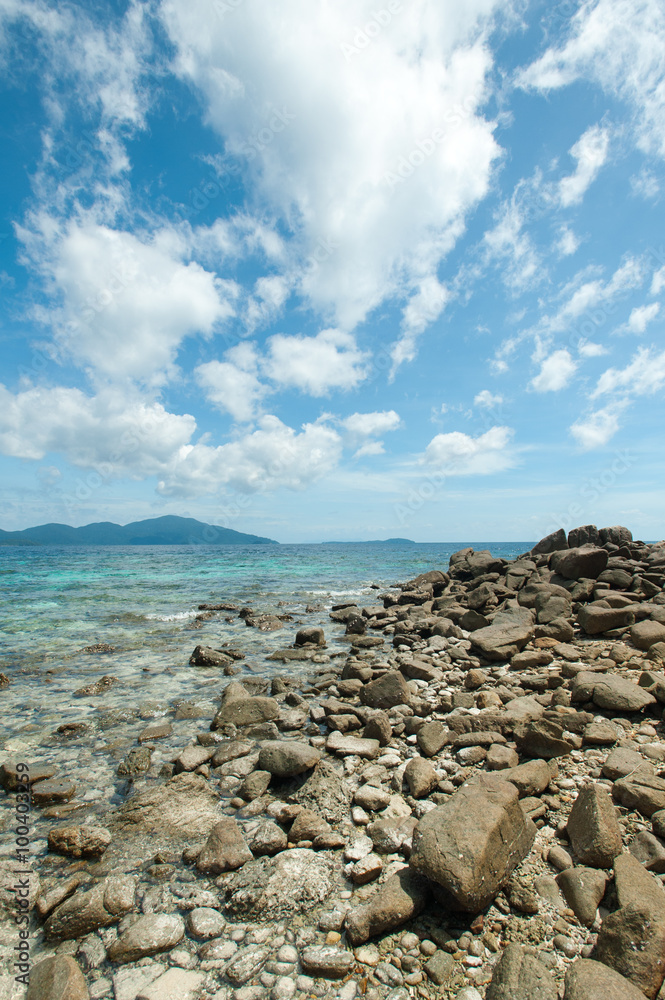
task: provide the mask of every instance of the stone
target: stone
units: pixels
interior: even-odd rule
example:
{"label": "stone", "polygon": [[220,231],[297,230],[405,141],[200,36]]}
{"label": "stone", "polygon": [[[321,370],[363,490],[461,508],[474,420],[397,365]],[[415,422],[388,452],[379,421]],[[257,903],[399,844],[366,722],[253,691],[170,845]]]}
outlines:
{"label": "stone", "polygon": [[136,997],[136,1000],[181,1000],[198,1000],[201,988],[205,981],[205,976],[198,972],[177,968],[172,968],[160,976],[147,986],[142,988]]}
{"label": "stone", "polygon": [[584,727],[583,734],[583,740],[585,745],[590,746],[602,746],[613,745],[620,738],[621,730],[612,723],[606,720],[591,723]]}
{"label": "stone", "polygon": [[[329,823],[337,823],[346,818],[351,798],[351,792],[346,782],[337,769],[340,765],[324,757],[316,766],[311,774],[297,792],[293,793],[290,797],[293,801],[316,811]],[[371,740],[372,747],[377,741]]]}
{"label": "stone", "polygon": [[564,1000],[644,1000],[644,993],[624,977],[603,963],[590,959],[579,959],[568,967],[565,978]]}
{"label": "stone", "polygon": [[477,913],[490,903],[529,851],[535,835],[535,826],[524,818],[515,786],[494,776],[481,777],[474,783],[463,786],[445,803],[428,812],[419,822],[414,833],[410,865],[418,872],[428,877],[437,887],[436,897],[454,909]]}
{"label": "stone", "polygon": [[608,551],[602,548],[589,546],[585,546],[554,553],[550,559],[550,568],[560,576],[570,580],[578,580],[582,578],[597,579],[600,574],[606,568],[608,560]]}
{"label": "stone", "polygon": [[498,744],[493,744],[488,751],[486,759],[486,765],[489,771],[498,770],[504,770],[519,767],[519,756],[516,751],[508,747]]}
{"label": "stone", "polygon": [[186,919],[186,924],[188,932],[195,938],[202,940],[209,940],[220,936],[226,924],[225,919],[219,911],[211,907],[197,907],[189,912]]}
{"label": "stone", "polygon": [[259,768],[281,778],[290,777],[303,773],[315,767],[321,758],[321,753],[306,742],[293,740],[284,740],[282,741],[269,741],[262,744],[259,757]]}
{"label": "stone", "polygon": [[498,612],[491,625],[474,631],[470,637],[473,649],[480,653],[487,661],[508,661],[526,645],[533,637],[535,633],[535,626],[530,612],[525,610],[510,612]]}
{"label": "stone", "polygon": [[392,738],[392,726],[388,716],[385,711],[378,710],[373,712],[366,724],[363,731],[363,738],[377,740],[382,747],[387,746],[390,742]]}
{"label": "stone", "polygon": [[595,921],[598,906],[604,895],[607,883],[607,879],[603,872],[596,869],[581,867],[565,869],[557,876],[556,881],[566,901],[580,922],[590,928]]}
{"label": "stone", "polygon": [[27,765],[22,762],[5,761],[0,767],[0,784],[7,793],[17,792],[19,785],[29,785],[34,788],[35,784],[51,778],[56,774],[56,768],[50,765]]}
{"label": "stone", "polygon": [[630,809],[636,809],[645,816],[650,817],[657,811],[665,808],[665,779],[643,772],[641,769],[613,782],[612,794],[616,801]]}
{"label": "stone", "polygon": [[391,799],[391,795],[389,791],[382,787],[378,787],[368,783],[359,787],[354,794],[353,799],[353,803],[368,811],[380,811],[386,808],[389,804]]}
{"label": "stone", "polygon": [[612,868],[615,859],[622,851],[622,836],[615,808],[606,789],[598,784],[588,784],[581,787],[577,798],[571,810],[567,823],[567,831],[574,851],[581,863],[588,866],[598,868]]}
{"label": "stone", "polygon": [[264,856],[273,856],[287,849],[288,841],[286,833],[275,823],[269,820],[263,820],[252,836],[249,847],[255,857]]}
{"label": "stone", "polygon": [[390,854],[401,850],[410,840],[418,821],[413,816],[392,816],[375,821],[367,826],[367,831],[377,852],[381,854]]}
{"label": "stone", "polygon": [[149,770],[151,763],[151,751],[146,747],[140,747],[131,749],[119,765],[117,772],[120,777],[132,777],[144,774]]}
{"label": "stone", "polygon": [[373,936],[392,931],[420,913],[425,906],[429,897],[427,881],[408,868],[404,868],[386,880],[367,903],[348,912],[345,919],[346,934],[353,947],[363,944]]}
{"label": "stone", "polygon": [[184,771],[163,784],[141,791],[126,802],[116,813],[110,826],[112,834],[117,827],[123,834],[143,834],[157,832],[163,837],[188,838],[207,836],[213,825],[223,817],[219,795],[201,775]]}
{"label": "stone", "polygon": [[297,632],[295,639],[295,646],[301,646],[307,644],[311,644],[320,647],[326,647],[324,631],[321,627],[314,626],[302,628]]}
{"label": "stone", "polygon": [[437,985],[444,986],[450,979],[455,969],[456,964],[451,954],[441,950],[437,950],[431,958],[426,963],[424,967],[426,973],[429,979]]}
{"label": "stone", "polygon": [[171,723],[167,721],[163,721],[148,726],[138,735],[138,743],[149,743],[156,740],[165,738],[172,735],[173,729]]}
{"label": "stone", "polygon": [[651,647],[657,643],[665,641],[665,624],[655,621],[645,620],[632,625],[630,632],[631,640],[634,646],[639,650],[648,651]]}
{"label": "stone", "polygon": [[256,976],[266,962],[270,954],[268,949],[259,945],[250,945],[240,949],[225,968],[225,975],[233,985],[240,986]]}
{"label": "stone", "polygon": [[354,863],[348,870],[348,874],[354,884],[361,885],[367,884],[377,878],[381,873],[383,869],[383,864],[379,856],[373,853],[369,853]]}
{"label": "stone", "polygon": [[108,949],[108,955],[111,960],[120,964],[126,964],[154,954],[169,950],[181,941],[184,936],[185,928],[182,918],[176,915],[151,913],[140,916]]}
{"label": "stone", "polygon": [[198,745],[194,745],[185,748],[175,760],[175,773],[191,772],[205,764],[214,756],[215,751],[214,747],[205,747]]}
{"label": "stone", "polygon": [[363,687],[359,693],[362,704],[371,708],[382,709],[388,709],[401,704],[410,704],[411,694],[407,683],[401,673],[393,670],[384,674]]}
{"label": "stone", "polygon": [[73,798],[76,792],[76,785],[72,782],[64,778],[58,779],[54,778],[35,783],[32,787],[32,795],[33,803],[39,806],[54,803],[68,802]]}
{"label": "stone", "polygon": [[57,955],[39,962],[29,972],[29,985],[26,996],[26,1000],[89,1000],[90,995],[84,976],[74,959],[67,955]]}
{"label": "stone", "polygon": [[419,748],[425,757],[431,757],[439,753],[447,741],[449,730],[440,721],[433,721],[426,723],[420,727],[416,735]]}
{"label": "stone", "polygon": [[653,833],[659,837],[665,839],[665,809],[652,813],[651,820]]}
{"label": "stone", "polygon": [[665,844],[650,832],[643,830],[636,835],[628,846],[631,854],[643,865],[646,870],[660,874],[665,873]]}
{"label": "stone", "polygon": [[560,528],[540,540],[530,551],[531,555],[545,554],[568,548],[568,543],[566,534],[563,528]]}
{"label": "stone", "polygon": [[656,699],[643,688],[625,678],[615,675],[598,675],[594,685],[592,698],[595,704],[602,708],[622,712],[636,712],[656,703]]}
{"label": "stone", "polygon": [[331,855],[307,849],[295,848],[283,852],[272,858],[259,858],[246,864],[241,870],[226,878],[221,886],[226,900],[226,910],[231,916],[246,919],[274,921],[309,909],[326,900],[332,891],[338,876],[338,864]]}
{"label": "stone", "polygon": [[260,770],[255,770],[244,779],[237,791],[237,795],[249,802],[251,802],[265,794],[270,784],[272,775],[268,771]]}
{"label": "stone", "polygon": [[416,757],[409,760],[404,771],[404,779],[407,783],[409,787],[410,793],[414,798],[418,799],[427,797],[431,792],[437,788],[439,779],[432,765],[426,760],[420,757]]}
{"label": "stone", "polygon": [[665,919],[640,904],[630,904],[608,915],[603,921],[592,957],[613,969],[636,986],[651,1000],[655,1000],[665,976]]}
{"label": "stone", "polygon": [[229,666],[233,663],[233,659],[227,655],[223,650],[217,650],[209,646],[197,645],[190,656],[189,663],[194,666],[215,667],[225,667]]}
{"label": "stone", "polygon": [[48,832],[48,849],[53,852],[76,858],[97,858],[102,856],[111,842],[111,835],[107,829],[100,827],[83,825],[81,826],[68,826],[53,828]]}
{"label": "stone", "polygon": [[577,620],[585,632],[590,635],[596,635],[604,632],[627,627],[634,623],[634,614],[630,608],[611,608],[604,605],[599,605],[594,602],[580,607],[577,616]]}
{"label": "stone", "polygon": [[519,752],[526,756],[549,759],[569,754],[574,747],[571,743],[563,738],[563,728],[552,721],[547,719],[540,719],[517,725],[513,731]]}
{"label": "stone", "polygon": [[353,953],[341,949],[333,945],[318,945],[304,948],[300,954],[300,961],[304,974],[329,979],[342,979],[351,971],[355,963]]}
{"label": "stone", "polygon": [[557,1000],[558,994],[557,987],[551,972],[522,946],[518,944],[509,944],[505,949],[499,961],[495,967],[491,982],[486,991],[486,1000]]}
{"label": "stone", "polygon": [[546,790],[552,779],[552,773],[546,761],[542,760],[532,760],[508,769],[502,770],[500,776],[501,780],[510,782],[517,788],[521,798],[540,794]]}
{"label": "stone", "polygon": [[69,940],[87,935],[101,927],[106,927],[118,922],[124,914],[133,909],[136,880],[130,876],[112,876],[97,883],[89,890],[77,892],[67,898],[51,913],[44,926],[45,937]]}
{"label": "stone", "polygon": [[198,871],[204,874],[215,875],[238,869],[253,858],[252,854],[244,840],[240,828],[234,818],[227,817],[215,825],[211,831],[207,841],[197,859],[196,866]]}
{"label": "stone", "polygon": [[360,757],[372,759],[379,755],[380,745],[378,740],[356,738],[343,735],[335,730],[329,736],[326,742],[326,749],[330,752],[343,756],[355,755]]}
{"label": "stone", "polygon": [[213,730],[231,724],[241,727],[257,724],[279,718],[279,704],[274,698],[259,696],[229,699],[221,705],[213,720],[211,727]]}
{"label": "stone", "polygon": [[631,853],[624,853],[615,859],[614,872],[616,891],[620,907],[624,907],[632,904],[644,906],[665,919],[665,893],[659,881],[651,875]]}
{"label": "stone", "polygon": [[603,776],[615,781],[628,775],[637,770],[642,771],[648,774],[653,774],[653,766],[637,752],[625,747],[617,747],[608,756],[602,767]]}

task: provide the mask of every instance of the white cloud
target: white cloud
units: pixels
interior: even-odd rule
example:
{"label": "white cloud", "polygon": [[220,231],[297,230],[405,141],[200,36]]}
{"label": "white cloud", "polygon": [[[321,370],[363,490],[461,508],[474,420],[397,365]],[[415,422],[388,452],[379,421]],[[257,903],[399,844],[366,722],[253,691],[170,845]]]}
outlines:
{"label": "white cloud", "polygon": [[114,379],[136,378],[158,383],[165,380],[183,338],[198,332],[208,337],[220,322],[233,314],[234,284],[222,282],[195,262],[183,263],[184,249],[173,231],[163,230],[145,244],[134,235],[94,223],[72,221],[63,229],[46,215],[32,218],[32,228],[19,230],[32,261],[42,270],[52,289],[63,301],[62,309],[43,313],[43,321],[52,325],[55,314],[58,344],[77,363],[91,366],[98,373]]}
{"label": "white cloud", "polygon": [[525,214],[521,202],[524,197],[532,197],[537,181],[521,181],[517,186],[510,202],[503,202],[497,222],[494,228],[486,232],[484,238],[490,257],[502,261],[502,277],[507,286],[519,292],[537,283],[542,278],[541,262],[529,235],[523,229]]}
{"label": "white cloud", "polygon": [[559,184],[559,194],[561,207],[568,207],[581,202],[586,191],[596,177],[607,158],[609,143],[609,131],[596,125],[587,130],[570,150],[571,155],[577,160],[577,166],[575,172],[571,175],[562,179]]}
{"label": "white cloud", "polygon": [[196,379],[204,389],[208,400],[217,408],[223,412],[228,412],[236,422],[248,422],[254,419],[258,406],[268,390],[253,373],[243,370],[232,363],[216,361],[212,361],[201,365],[195,371]]}
{"label": "white cloud", "polygon": [[474,404],[481,407],[490,409],[502,405],[504,401],[502,396],[497,394],[493,394],[488,390],[483,390],[474,397]]}
{"label": "white cloud", "polygon": [[665,266],[654,273],[650,290],[650,294],[654,296],[659,294],[665,287]]}
{"label": "white cloud", "polygon": [[264,326],[278,315],[290,292],[289,283],[283,276],[275,275],[261,278],[256,281],[253,295],[250,299],[247,307],[245,319],[247,330],[250,334],[258,327]]}
{"label": "white cloud", "polygon": [[571,19],[568,39],[560,47],[551,47],[537,60],[519,74],[518,82],[522,87],[546,91],[566,86],[581,78],[594,80],[608,93],[623,100],[630,106],[637,124],[637,141],[642,149],[665,155],[665,97],[663,52],[665,48],[665,12],[661,0],[585,0]]}
{"label": "white cloud", "polygon": [[594,399],[607,393],[619,390],[629,396],[636,396],[649,395],[659,391],[665,386],[665,351],[658,354],[652,353],[652,349],[641,348],[633,358],[630,364],[622,370],[611,368],[605,371],[601,376],[591,398]]}
{"label": "white cloud", "polygon": [[575,422],[570,428],[571,433],[583,450],[590,450],[606,445],[619,429],[619,416],[625,404],[613,404],[605,408],[598,410]]}
{"label": "white cloud", "polygon": [[357,458],[369,456],[381,455],[385,453],[385,449],[383,443],[380,441],[368,441],[356,451],[353,457]]}
{"label": "white cloud", "polygon": [[327,329],[313,337],[276,335],[268,339],[269,355],[263,366],[264,371],[278,386],[294,388],[316,397],[326,395],[333,389],[347,390],[354,388],[366,378],[366,362],[369,356],[358,349],[354,336],[339,330]]}
{"label": "white cloud", "polygon": [[582,357],[591,358],[605,355],[607,353],[607,349],[603,346],[597,343],[583,339],[581,339],[577,345],[578,352]]}
{"label": "white cloud", "polygon": [[402,324],[403,336],[391,347],[391,356],[393,363],[391,377],[403,362],[412,361],[416,355],[416,341],[418,336],[433,322],[437,319],[444,309],[449,297],[449,291],[433,274],[423,280],[404,308]]}
{"label": "white cloud", "polygon": [[353,435],[359,437],[367,437],[377,435],[396,430],[402,424],[399,416],[394,410],[363,413],[355,413],[346,418],[341,422],[345,429]]}
{"label": "white cloud", "polygon": [[543,360],[539,374],[530,381],[530,388],[537,392],[545,392],[560,391],[568,385],[577,368],[577,364],[572,358],[569,352],[562,348]]}
{"label": "white cloud", "polygon": [[369,0],[339,0],[334,5],[285,0],[277,6],[257,0],[244,0],[227,16],[218,17],[210,0],[161,0],[162,19],[177,51],[176,71],[203,94],[208,121],[224,139],[227,154],[241,160],[259,203],[275,213],[293,233],[294,267],[300,266],[300,292],[335,325],[348,332],[386,299],[404,297],[435,273],[438,265],[464,231],[466,216],[488,192],[493,163],[501,152],[493,136],[494,124],[481,116],[493,61],[486,39],[495,19],[512,15],[512,5],[493,0],[471,0],[463,5],[451,0],[416,0],[393,15],[365,48],[347,59],[342,46],[351,44],[358,27],[373,20],[377,7]]}
{"label": "white cloud", "polygon": [[511,468],[515,465],[515,457],[509,445],[514,432],[511,428],[503,426],[495,426],[481,436],[474,438],[459,431],[436,435],[429,444],[425,453],[425,461],[442,469],[447,475],[460,475],[491,474]]}
{"label": "white cloud", "polygon": [[561,257],[569,256],[575,253],[579,247],[580,241],[573,231],[567,227],[563,227],[560,233],[556,246]]}
{"label": "white cloud", "polygon": [[656,198],[660,192],[660,185],[656,176],[647,169],[643,168],[638,175],[633,175],[630,179],[631,188],[634,195],[648,200],[652,200]]}
{"label": "white cloud", "polygon": [[631,333],[642,334],[646,331],[647,326],[656,318],[660,311],[660,303],[652,303],[652,304],[634,308],[631,312],[627,324],[627,328]]}

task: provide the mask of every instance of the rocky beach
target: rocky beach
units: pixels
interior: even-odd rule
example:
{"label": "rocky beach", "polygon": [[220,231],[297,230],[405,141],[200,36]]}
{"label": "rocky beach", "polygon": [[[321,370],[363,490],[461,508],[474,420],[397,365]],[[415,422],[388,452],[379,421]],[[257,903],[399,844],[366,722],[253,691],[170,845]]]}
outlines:
{"label": "rocky beach", "polygon": [[[457,1000],[664,1000],[665,990],[665,544],[636,542],[627,528],[586,526],[549,536],[514,560],[467,548],[452,554],[449,565],[374,591],[370,601],[334,603],[322,628],[320,609],[306,609],[300,618],[219,598],[202,604],[191,622],[191,667],[218,696],[208,715],[185,700],[173,712],[126,703],[95,730],[88,714],[54,727],[48,743],[21,751],[10,742],[0,765],[4,823],[0,861],[0,937],[3,947],[1,1000],[279,1000],[443,998]],[[231,621],[271,643],[269,676],[252,669],[241,641],[214,643],[216,624]],[[76,694],[101,702],[119,681],[103,669]],[[99,772],[95,754],[101,730],[115,757],[112,780]],[[101,642],[86,653],[101,663],[108,651]],[[21,839],[26,824],[33,837],[32,854]],[[5,694],[17,682],[2,675]]]}

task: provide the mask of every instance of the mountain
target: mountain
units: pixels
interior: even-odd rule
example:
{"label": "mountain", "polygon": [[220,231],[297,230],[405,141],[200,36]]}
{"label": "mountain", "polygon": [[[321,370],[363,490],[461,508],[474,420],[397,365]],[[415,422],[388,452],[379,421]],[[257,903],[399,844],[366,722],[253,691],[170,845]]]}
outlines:
{"label": "mountain", "polygon": [[123,526],[110,522],[99,522],[76,528],[64,524],[52,523],[12,532],[0,530],[0,545],[90,545],[94,546],[117,545],[181,545],[278,544],[275,540],[204,523],[194,519],[170,515],[134,522]]}
{"label": "mountain", "polygon": [[348,542],[336,541],[328,542],[324,544],[352,544],[375,545],[413,545],[418,544],[412,540],[404,538],[388,538],[390,539],[378,540],[372,540]]}

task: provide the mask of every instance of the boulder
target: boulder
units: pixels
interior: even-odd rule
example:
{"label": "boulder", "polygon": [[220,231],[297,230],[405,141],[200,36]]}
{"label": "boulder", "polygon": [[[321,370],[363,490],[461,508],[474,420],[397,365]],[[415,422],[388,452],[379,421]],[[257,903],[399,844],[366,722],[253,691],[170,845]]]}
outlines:
{"label": "boulder", "polygon": [[81,826],[64,826],[50,829],[48,836],[48,849],[53,852],[76,858],[94,858],[101,857],[111,842],[111,834],[105,828],[94,826],[83,825]]}
{"label": "boulder", "polygon": [[448,801],[425,814],[415,829],[410,864],[414,870],[428,877],[435,885],[435,893],[440,900],[453,909],[477,913],[490,903],[529,851],[535,835],[535,826],[523,816],[516,787],[492,775],[460,788]]}
{"label": "boulder", "polygon": [[665,641],[665,625],[657,621],[645,620],[632,625],[630,633],[631,641],[635,647],[643,651],[648,651],[654,644]]}
{"label": "boulder", "polygon": [[329,758],[323,758],[316,766],[311,774],[297,792],[290,795],[290,800],[312,809],[330,823],[338,823],[346,818],[351,798],[351,791],[342,774],[337,770],[337,766]]}
{"label": "boulder", "polygon": [[364,758],[374,758],[378,756],[380,748],[379,740],[363,739],[353,737],[345,736],[335,730],[329,736],[326,742],[326,749],[330,752],[343,756],[355,755]]}
{"label": "boulder", "polygon": [[549,759],[569,754],[573,748],[572,744],[563,738],[563,728],[552,721],[547,719],[540,719],[517,725],[514,730],[514,734],[519,752],[532,758]]}
{"label": "boulder", "polygon": [[189,772],[182,772],[163,784],[141,791],[120,807],[110,824],[112,832],[117,828],[124,834],[143,834],[157,832],[164,837],[185,838],[207,836],[211,829],[223,816],[219,795],[203,776]]}
{"label": "boulder", "polygon": [[427,903],[429,896],[427,881],[408,868],[405,868],[385,881],[367,903],[348,912],[345,919],[346,934],[351,944],[355,947],[367,941],[371,937],[391,931],[419,914]]}
{"label": "boulder", "polygon": [[589,524],[571,530],[568,534],[568,544],[571,549],[586,545],[598,546],[600,539],[599,531],[595,525]]}
{"label": "boulder", "polygon": [[[502,781],[508,781],[517,788],[520,798],[539,795],[546,790],[552,778],[552,773],[550,767],[544,759],[528,761],[522,764],[502,769],[499,776]],[[504,750],[508,753],[515,753],[507,748],[496,747],[497,750]]]}
{"label": "boulder", "polygon": [[65,955],[57,955],[41,961],[30,970],[28,990],[26,996],[26,1000],[89,1000],[89,991],[84,977],[79,967],[72,957]]}
{"label": "boulder", "polygon": [[564,1000],[644,1000],[644,995],[641,990],[623,976],[603,963],[589,959],[578,959],[566,970]]}
{"label": "boulder", "polygon": [[613,781],[626,776],[637,770],[644,771],[649,774],[653,774],[653,766],[637,752],[626,747],[616,747],[608,756],[602,768],[603,776]]}
{"label": "boulder", "polygon": [[174,948],[184,937],[185,929],[184,922],[179,915],[149,913],[139,917],[108,949],[108,956],[111,961],[121,964],[138,961],[142,958]]}
{"label": "boulder", "polygon": [[361,703],[371,708],[382,709],[388,709],[401,704],[409,704],[411,699],[411,693],[403,676],[399,671],[389,671],[363,687],[359,692]]}
{"label": "boulder", "polygon": [[78,891],[66,899],[52,912],[44,925],[45,937],[69,940],[87,935],[101,927],[106,927],[118,922],[124,914],[133,909],[136,881],[132,876],[113,876],[96,883],[90,890]]}
{"label": "boulder", "polygon": [[321,627],[312,626],[299,629],[295,638],[295,646],[301,646],[307,644],[312,644],[322,648],[326,646],[324,631]]}
{"label": "boulder", "polygon": [[577,798],[571,810],[567,824],[567,832],[576,855],[583,865],[606,869],[613,867],[614,859],[622,852],[622,836],[615,808],[607,791],[603,786],[596,784],[588,784],[581,787]]}
{"label": "boulder", "polygon": [[599,535],[601,544],[611,543],[620,547],[624,545],[630,545],[633,540],[632,532],[624,526],[617,525],[599,529]]}
{"label": "boulder", "polygon": [[568,548],[568,542],[564,529],[560,528],[541,539],[530,551],[530,555],[546,554],[560,550],[564,550]]}
{"label": "boulder", "polygon": [[431,757],[436,755],[443,747],[446,744],[448,736],[448,729],[444,724],[438,721],[425,722],[418,730],[416,735],[419,748],[425,757]]}
{"label": "boulder", "polygon": [[498,612],[491,625],[474,631],[470,637],[473,649],[480,653],[487,661],[508,661],[525,646],[534,636],[535,628],[531,614],[528,610]]}
{"label": "boulder", "polygon": [[314,768],[321,758],[320,752],[308,744],[301,741],[289,740],[269,741],[262,744],[259,757],[259,768],[281,778],[292,777]]}
{"label": "boulder", "polygon": [[429,761],[419,757],[414,757],[409,760],[404,771],[404,779],[407,783],[409,787],[410,793],[416,799],[427,797],[438,785],[438,778],[436,773]]}
{"label": "boulder", "polygon": [[665,779],[644,772],[640,770],[630,774],[614,782],[612,790],[612,795],[614,799],[629,809],[636,809],[645,816],[650,817],[656,812],[665,808]]}
{"label": "boulder", "polygon": [[603,872],[596,869],[583,867],[576,867],[564,870],[557,876],[556,881],[567,903],[581,923],[590,928],[595,921],[598,906],[605,893],[607,878]]}
{"label": "boulder", "polygon": [[608,560],[608,553],[605,549],[591,546],[586,546],[553,553],[550,559],[550,568],[561,577],[570,580],[578,580],[582,578],[597,579],[601,572],[606,568]]}
{"label": "boulder", "polygon": [[202,873],[215,876],[227,871],[234,871],[252,859],[252,854],[244,840],[239,826],[234,818],[226,817],[215,825],[210,833],[207,841],[197,860],[197,870]]}
{"label": "boulder", "polygon": [[624,907],[632,904],[645,906],[660,917],[665,918],[665,892],[660,882],[644,869],[640,862],[630,853],[624,853],[615,859],[614,871],[615,885],[619,906]]}
{"label": "boulder", "polygon": [[234,724],[238,726],[247,726],[275,719],[279,716],[279,703],[273,698],[262,696],[249,696],[244,698],[232,699],[222,704],[214,717],[211,729],[218,729],[229,724]]}
{"label": "boulder", "polygon": [[634,622],[634,614],[630,607],[624,608],[612,608],[605,605],[600,606],[595,603],[580,606],[577,616],[577,620],[584,631],[590,635],[600,634],[604,632],[629,626]]}
{"label": "boulder", "polygon": [[194,666],[217,667],[225,668],[229,666],[234,662],[232,657],[229,657],[224,651],[201,645],[197,645],[190,656],[189,663]]}
{"label": "boulder", "polygon": [[665,977],[665,919],[642,904],[630,904],[608,915],[603,921],[592,957],[613,969],[640,989],[649,1000],[655,1000]]}
{"label": "boulder", "polygon": [[505,949],[493,972],[492,980],[486,991],[486,1000],[558,1000],[557,986],[551,972],[522,946],[518,944],[509,944]]}
{"label": "boulder", "polygon": [[308,910],[322,902],[330,895],[338,880],[338,864],[333,855],[308,849],[295,848],[283,852],[272,858],[259,858],[246,864],[242,869],[225,878],[221,886],[226,899],[226,911],[233,917],[244,919],[270,922]]}

